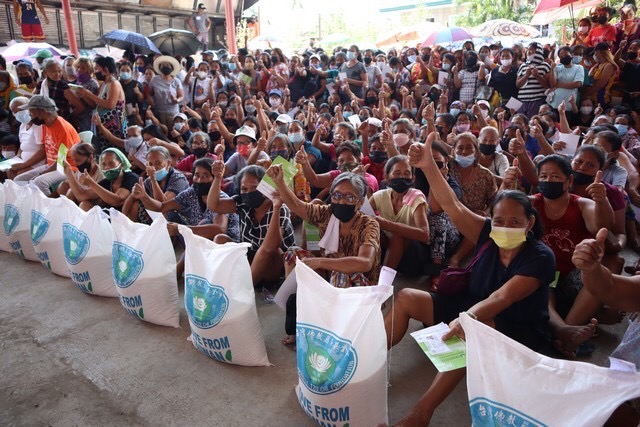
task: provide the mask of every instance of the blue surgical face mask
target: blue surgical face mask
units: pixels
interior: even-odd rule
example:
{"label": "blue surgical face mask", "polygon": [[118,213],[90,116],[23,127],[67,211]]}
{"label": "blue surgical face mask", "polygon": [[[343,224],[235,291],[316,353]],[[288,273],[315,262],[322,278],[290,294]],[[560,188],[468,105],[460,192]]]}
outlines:
{"label": "blue surgical face mask", "polygon": [[343,113],[342,113],[344,118],[347,119],[354,114],[352,113],[354,112],[348,111],[343,111]]}
{"label": "blue surgical face mask", "polygon": [[621,124],[615,124],[614,126],[617,130],[619,136],[623,136],[627,134],[629,127],[629,126]]}
{"label": "blue surgical face mask", "polygon": [[126,81],[131,79],[131,73],[127,72],[123,72],[119,74],[121,79]]}
{"label": "blue surgical face mask", "polygon": [[415,63],[417,58],[417,56],[415,55],[411,55],[407,58],[410,64],[411,63]]}
{"label": "blue surgical face mask", "polygon": [[348,60],[354,60],[356,57],[356,53],[352,51],[348,51],[346,55]]}
{"label": "blue surgical face mask", "polygon": [[228,65],[229,71],[233,72],[234,71],[236,70],[236,64],[233,62],[229,62]]}
{"label": "blue surgical face mask", "polygon": [[295,145],[296,145],[304,141],[304,136],[302,132],[296,132],[288,135],[289,137],[290,142]]}
{"label": "blue surgical face mask", "polygon": [[572,60],[573,64],[580,64],[582,61],[582,56],[573,56]]}
{"label": "blue surgical face mask", "polygon": [[169,171],[167,169],[163,168],[163,169],[155,171],[155,178],[157,182],[161,181],[167,177]]}
{"label": "blue surgical face mask", "polygon": [[455,160],[462,168],[466,168],[470,166],[475,162],[476,158],[474,154],[470,154],[472,155],[465,156],[457,155],[455,156]]}
{"label": "blue surgical face mask", "polygon": [[452,108],[451,110],[450,108],[450,114],[451,114],[455,117],[460,113],[460,109],[456,108]]}

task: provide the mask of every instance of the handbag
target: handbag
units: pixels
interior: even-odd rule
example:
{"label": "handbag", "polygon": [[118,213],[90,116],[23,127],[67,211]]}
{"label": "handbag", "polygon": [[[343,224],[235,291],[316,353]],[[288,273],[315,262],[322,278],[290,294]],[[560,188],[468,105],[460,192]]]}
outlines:
{"label": "handbag", "polygon": [[492,240],[490,239],[482,245],[475,256],[466,267],[447,267],[440,272],[438,285],[437,288],[437,293],[446,296],[455,296],[467,290],[469,286],[470,276],[474,266],[489,246]]}

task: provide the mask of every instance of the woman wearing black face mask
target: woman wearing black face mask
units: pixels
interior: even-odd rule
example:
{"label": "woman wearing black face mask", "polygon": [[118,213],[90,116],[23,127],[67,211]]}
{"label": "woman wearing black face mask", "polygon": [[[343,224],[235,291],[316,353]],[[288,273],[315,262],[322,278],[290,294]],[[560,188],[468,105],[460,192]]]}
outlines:
{"label": "woman wearing black face mask", "polygon": [[[321,257],[313,257],[307,252],[291,250],[286,254],[288,273],[295,267],[296,254],[308,266],[315,270],[327,270],[330,274],[329,282],[336,287],[369,286],[377,283],[380,260],[380,227],[374,219],[360,212],[366,193],[367,185],[362,176],[347,172],[340,175],[334,180],[330,190],[330,205],[323,205],[303,202],[290,190],[285,182],[281,165],[272,165],[267,174],[275,181],[281,200],[298,216],[311,224],[319,226],[321,239],[319,243],[321,250]],[[283,344],[291,344],[295,342],[295,322],[296,314],[294,293],[287,302],[287,315],[285,326],[287,337],[283,340]]]}
{"label": "woman wearing black face mask", "polygon": [[212,171],[214,178],[213,183],[207,199],[207,207],[213,212],[220,214],[239,214],[240,234],[238,240],[223,234],[216,236],[215,242],[221,244],[233,241],[251,243],[248,253],[254,286],[258,286],[262,282],[272,282],[278,280],[284,272],[283,253],[295,244],[294,232],[291,222],[289,209],[281,203],[279,199],[274,197],[273,201],[262,194],[257,188],[259,183],[265,174],[265,170],[261,167],[253,165],[245,167],[234,176],[234,183],[238,194],[230,198],[220,198],[220,191],[221,185],[224,174],[224,163],[218,160],[213,163]]}
{"label": "woman wearing black face mask", "polygon": [[497,130],[493,127],[487,126],[480,131],[478,142],[479,155],[478,160],[479,164],[488,169],[493,175],[498,186],[502,181],[502,177],[509,166],[509,161],[505,154],[496,151],[497,147],[500,142]]}
{"label": "woman wearing black face mask", "polygon": [[[574,174],[568,159],[558,155],[550,155],[541,160],[537,166],[537,182],[531,182],[537,186],[540,193],[529,197],[539,214],[544,230],[543,241],[553,250],[556,260],[557,281],[553,290],[554,296],[549,305],[551,326],[554,331],[556,349],[566,355],[572,355],[582,343],[590,338],[594,329],[595,321],[589,322],[601,307],[599,301],[582,289],[579,271],[575,270],[571,258],[575,246],[586,238],[592,238],[600,228],[612,229],[614,224],[614,215],[612,207],[607,198],[607,189],[601,181],[602,172],[598,170],[593,182],[586,187],[585,191],[589,198],[585,198],[569,192],[574,182]],[[504,188],[513,188],[512,175],[509,171],[505,174]],[[518,156],[519,161],[523,161],[525,156]]]}
{"label": "woman wearing black face mask", "polygon": [[564,101],[568,106],[570,96],[574,99],[578,99],[578,89],[582,86],[584,79],[584,67],[573,64],[573,57],[571,54],[571,50],[567,45],[558,50],[558,55],[561,65],[552,64],[551,83],[551,87],[553,91],[552,99],[548,102],[555,110]]}
{"label": "woman wearing black face mask", "polygon": [[104,177],[98,165],[95,161],[95,149],[91,143],[80,143],[73,146],[70,151],[70,155],[78,169],[78,172],[74,172],[71,168],[65,168],[65,174],[67,177],[67,181],[62,182],[57,188],[56,193],[60,195],[64,195],[71,200],[78,203],[73,191],[69,182],[74,181],[78,182],[79,178],[85,171],[97,182],[101,181]]}
{"label": "woman wearing black face mask", "polygon": [[406,156],[398,155],[389,159],[385,166],[385,173],[388,188],[374,193],[369,200],[373,209],[379,212],[379,216],[375,217],[381,228],[382,246],[386,248],[383,265],[399,271],[403,274],[410,276],[416,276],[424,273],[423,268],[428,257],[426,244],[430,241],[430,232],[427,217],[427,203],[424,194],[413,187],[414,182],[412,169]]}
{"label": "woman wearing black face mask", "polygon": [[455,87],[460,89],[459,100],[467,104],[472,103],[474,98],[476,89],[478,86],[479,82],[484,82],[486,73],[484,64],[478,61],[478,57],[476,53],[472,51],[467,51],[464,55],[464,69],[460,70],[459,71],[457,65],[452,69]]}
{"label": "woman wearing black face mask", "polygon": [[182,84],[179,79],[175,77],[181,69],[180,63],[174,58],[170,56],[160,56],[154,62],[153,67],[157,75],[153,77],[149,83],[147,100],[153,107],[153,112],[158,119],[170,130],[173,126],[173,119],[179,112],[179,106],[182,102],[184,96]]}
{"label": "woman wearing black face mask", "polygon": [[[101,83],[97,95],[86,89],[79,87],[76,91],[81,99],[87,100],[96,105],[96,111],[103,126],[116,138],[124,139],[126,126],[125,96],[124,91],[120,83],[116,77],[116,66],[113,58],[107,57],[99,57],[94,62],[94,74]],[[112,146],[107,138],[106,139],[101,133],[98,137],[99,145],[102,149],[108,148]]]}

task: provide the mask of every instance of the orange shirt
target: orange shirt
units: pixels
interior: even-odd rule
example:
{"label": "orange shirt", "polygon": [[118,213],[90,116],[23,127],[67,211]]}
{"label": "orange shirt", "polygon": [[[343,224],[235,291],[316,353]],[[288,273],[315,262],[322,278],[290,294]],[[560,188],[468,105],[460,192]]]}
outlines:
{"label": "orange shirt", "polygon": [[51,126],[42,125],[42,141],[45,147],[47,162],[48,165],[53,165],[56,161],[60,145],[63,144],[69,149],[66,159],[74,171],[77,170],[73,160],[70,155],[70,150],[72,146],[80,142],[80,138],[74,127],[68,122],[59,116]]}

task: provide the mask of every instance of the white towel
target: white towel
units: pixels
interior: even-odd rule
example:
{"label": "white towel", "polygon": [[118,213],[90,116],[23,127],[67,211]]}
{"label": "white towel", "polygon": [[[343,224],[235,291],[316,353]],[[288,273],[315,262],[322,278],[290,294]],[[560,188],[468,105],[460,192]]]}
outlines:
{"label": "white towel", "polygon": [[326,231],[324,235],[318,244],[320,248],[324,249],[326,255],[334,253],[337,253],[339,244],[340,222],[334,215],[331,215]]}

